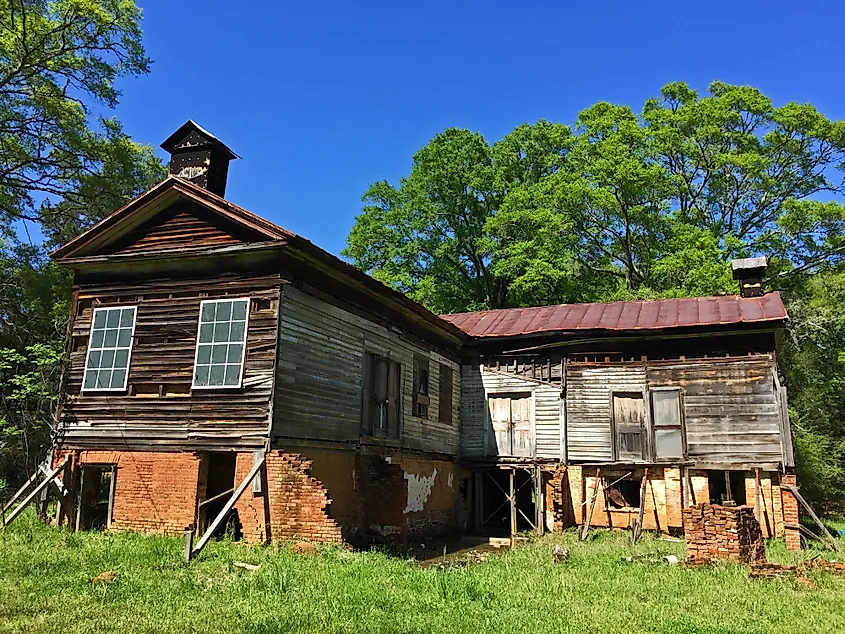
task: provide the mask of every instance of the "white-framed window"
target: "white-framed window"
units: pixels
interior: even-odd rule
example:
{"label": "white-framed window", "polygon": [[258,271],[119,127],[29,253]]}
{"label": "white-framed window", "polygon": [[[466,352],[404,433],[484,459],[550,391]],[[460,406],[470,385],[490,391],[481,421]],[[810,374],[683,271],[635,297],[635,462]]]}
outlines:
{"label": "white-framed window", "polygon": [[126,391],[137,310],[136,306],[120,307],[94,308],[92,324],[87,351],[83,381],[83,391]]}
{"label": "white-framed window", "polygon": [[242,386],[250,298],[206,300],[201,302],[192,388],[206,389],[227,388],[238,388]]}

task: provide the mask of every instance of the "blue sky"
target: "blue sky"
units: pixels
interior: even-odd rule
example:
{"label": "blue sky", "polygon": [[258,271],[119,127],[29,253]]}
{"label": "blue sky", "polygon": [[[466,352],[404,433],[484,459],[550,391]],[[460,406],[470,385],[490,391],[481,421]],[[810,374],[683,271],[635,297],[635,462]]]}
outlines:
{"label": "blue sky", "polygon": [[789,101],[811,102],[830,118],[845,119],[845,52],[845,5],[785,1],[633,2],[441,2],[315,2],[138,0],[144,11],[145,45],[154,62],[150,76],[122,81],[123,96],[116,113],[135,140],[156,146],[190,117],[219,137],[243,158],[232,163],[227,198],[307,238],[335,254],[342,249],[369,183],[384,179],[394,182],[409,172],[412,154],[439,132],[451,126],[470,128],[493,142],[521,123],[547,119],[571,124],[580,110],[602,99],[638,108],[665,83],[682,80],[703,91],[712,80],[755,85],[779,104]]}

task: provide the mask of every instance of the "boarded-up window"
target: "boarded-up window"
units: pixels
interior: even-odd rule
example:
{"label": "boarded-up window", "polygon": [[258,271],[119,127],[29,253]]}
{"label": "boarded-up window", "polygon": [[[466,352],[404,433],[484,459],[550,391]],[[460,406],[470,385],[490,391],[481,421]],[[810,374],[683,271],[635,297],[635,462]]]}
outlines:
{"label": "boarded-up window", "polygon": [[414,415],[421,418],[427,418],[430,401],[429,390],[429,359],[418,355],[414,357]]}
{"label": "boarded-up window", "polygon": [[680,458],[684,458],[683,425],[681,394],[679,389],[660,389],[651,391],[651,401],[652,409],[654,458],[658,460]]}
{"label": "boarded-up window", "polygon": [[398,361],[393,361],[385,357],[371,353],[366,353],[364,363],[364,390],[362,434],[379,437],[400,438],[400,413],[401,383],[400,379],[401,365]]}
{"label": "boarded-up window", "polygon": [[453,380],[452,369],[443,364],[440,364],[439,373],[439,421],[442,423],[452,424],[453,420],[452,412],[453,408]]}
{"label": "boarded-up window", "polygon": [[612,396],[613,422],[616,444],[616,459],[622,461],[642,461],[645,456],[645,439],[644,435],[645,413],[643,394],[639,392],[614,392]]}
{"label": "boarded-up window", "polygon": [[87,391],[126,391],[137,307],[130,307],[98,308],[94,309],[91,333],[89,338],[83,382],[83,389]]}

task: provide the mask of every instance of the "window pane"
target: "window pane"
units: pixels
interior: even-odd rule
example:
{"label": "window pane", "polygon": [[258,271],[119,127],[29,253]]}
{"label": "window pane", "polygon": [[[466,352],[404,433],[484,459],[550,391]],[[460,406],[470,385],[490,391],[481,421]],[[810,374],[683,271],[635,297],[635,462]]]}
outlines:
{"label": "window pane", "polygon": [[96,387],[97,379],[97,370],[89,370],[86,375],[84,386],[84,389],[91,389]]}
{"label": "window pane", "polygon": [[117,344],[117,329],[109,329],[105,331],[104,347],[108,348],[111,347],[115,347]]}
{"label": "window pane", "polygon": [[237,365],[227,365],[225,373],[225,385],[230,386],[235,386],[239,385],[239,381],[240,367]]}
{"label": "window pane", "polygon": [[227,342],[229,334],[229,322],[217,322],[214,327],[214,342]]}
{"label": "window pane", "polygon": [[224,345],[214,345],[211,357],[211,364],[225,364],[227,357],[227,347],[224,343]]}
{"label": "window pane", "polygon": [[91,344],[91,348],[102,348],[103,346],[105,331],[103,330],[95,330],[92,334]]}
{"label": "window pane", "polygon": [[208,386],[209,374],[209,366],[206,365],[202,366],[197,366],[195,374],[195,385],[204,386]]}
{"label": "window pane", "polygon": [[107,350],[103,352],[100,367],[102,368],[111,369],[114,365],[115,350]]}
{"label": "window pane", "polygon": [[197,360],[197,364],[206,364],[210,363],[211,357],[211,346],[205,345],[201,345],[198,347]]}
{"label": "window pane", "polygon": [[120,324],[120,309],[107,310],[106,327],[109,328],[117,328]]}
{"label": "window pane", "polygon": [[215,316],[216,304],[214,303],[204,303],[202,307],[201,314],[201,322],[210,322],[214,321]]}
{"label": "window pane", "polygon": [[680,392],[676,390],[657,390],[651,392],[655,426],[681,426],[680,403]]}
{"label": "window pane", "polygon": [[233,303],[232,314],[232,320],[245,320],[247,311],[247,301],[241,300]]}
{"label": "window pane", "polygon": [[114,368],[126,368],[128,364],[129,350],[127,349],[116,350],[114,356]]}
{"label": "window pane", "polygon": [[131,336],[132,332],[131,328],[120,328],[118,336],[117,346],[122,347],[129,347],[131,343]]}
{"label": "window pane", "polygon": [[211,343],[213,336],[213,324],[203,324],[200,326],[199,341],[201,343]]}
{"label": "window pane", "polygon": [[120,327],[126,327],[131,328],[134,324],[134,309],[130,308],[126,308],[121,311]]}
{"label": "window pane", "polygon": [[87,367],[90,368],[99,368],[100,366],[101,357],[102,353],[99,351],[93,351],[89,353]]}
{"label": "window pane", "polygon": [[240,321],[236,321],[231,323],[230,341],[239,342],[244,341],[245,327],[245,322]]}
{"label": "window pane", "polygon": [[112,373],[111,386],[113,388],[123,388],[126,376],[126,370],[116,370]]}
{"label": "window pane", "polygon": [[225,321],[231,321],[232,306],[231,302],[221,302],[217,304],[216,321],[220,322]]}
{"label": "window pane", "polygon": [[657,458],[683,458],[683,451],[680,429],[655,429],[655,450]]}
{"label": "window pane", "polygon": [[97,382],[96,387],[101,389],[110,387],[110,383],[112,371],[108,370],[102,370],[98,372],[98,378]]}
{"label": "window pane", "polygon": [[227,363],[233,363],[240,364],[242,358],[243,346],[240,344],[229,344],[228,350]]}
{"label": "window pane", "polygon": [[103,310],[95,310],[94,320],[93,327],[96,328],[104,328],[106,324],[106,315],[107,311]]}
{"label": "window pane", "polygon": [[209,376],[209,380],[208,384],[211,386],[222,386],[224,380],[225,366],[221,365],[213,365],[210,369]]}

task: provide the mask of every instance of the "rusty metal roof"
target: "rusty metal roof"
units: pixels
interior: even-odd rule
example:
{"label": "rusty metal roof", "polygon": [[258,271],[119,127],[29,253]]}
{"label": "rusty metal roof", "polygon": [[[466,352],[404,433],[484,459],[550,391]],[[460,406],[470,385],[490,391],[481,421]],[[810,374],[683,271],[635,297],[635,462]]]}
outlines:
{"label": "rusty metal roof", "polygon": [[569,304],[540,307],[501,309],[440,316],[473,337],[511,336],[560,331],[609,330],[617,331],[650,330],[683,327],[700,327],[735,324],[783,321],[789,317],[778,292],[771,292],[759,297],[722,296],[601,303]]}

